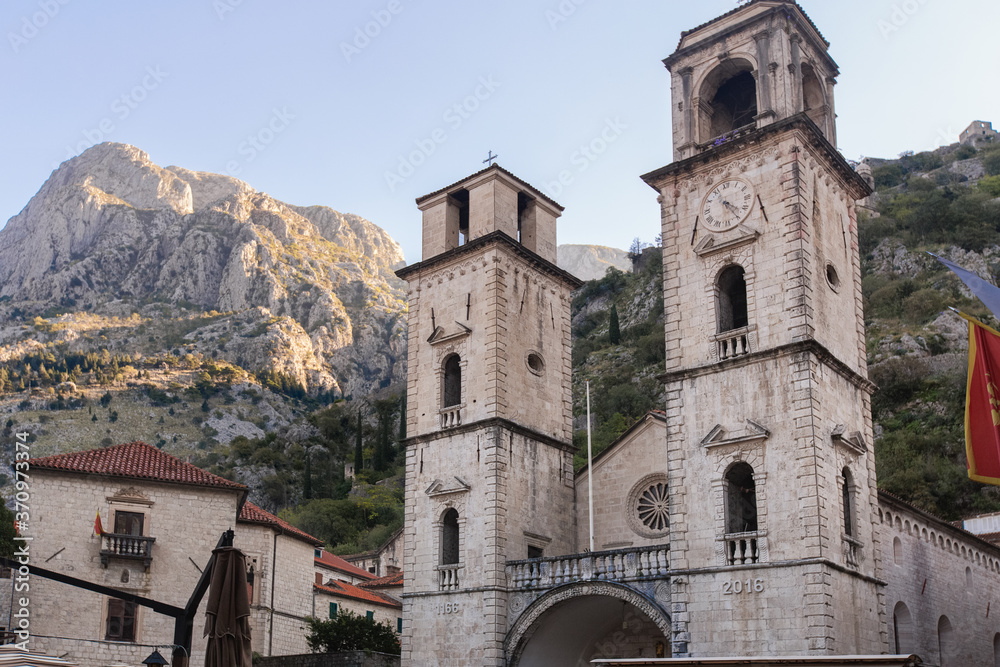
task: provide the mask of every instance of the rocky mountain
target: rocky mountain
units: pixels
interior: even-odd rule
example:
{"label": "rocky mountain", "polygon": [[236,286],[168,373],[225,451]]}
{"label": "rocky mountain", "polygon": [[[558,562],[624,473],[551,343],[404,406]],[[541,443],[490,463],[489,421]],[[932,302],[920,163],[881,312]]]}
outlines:
{"label": "rocky mountain", "polygon": [[[102,347],[138,355],[170,351],[198,352],[255,372],[284,377],[313,393],[328,392],[331,396],[368,393],[402,378],[405,363],[405,291],[392,270],[404,262],[400,247],[386,232],[367,220],[322,206],[294,206],[281,202],[232,177],[154,164],[145,152],[125,144],[103,143],[60,165],[23,210],[0,231],[0,327],[0,359],[17,355],[16,350],[54,342],[28,339],[17,325],[38,316],[54,327],[75,312],[115,318],[134,324],[102,332]],[[88,337],[76,334],[66,320],[59,340],[70,350],[85,351],[95,345]],[[182,324],[205,311],[212,313],[191,325]]]}
{"label": "rocky mountain", "polygon": [[614,267],[623,271],[631,271],[632,264],[626,251],[604,246],[566,244],[557,246],[557,262],[558,266],[583,280],[598,280],[603,278],[609,268]]}

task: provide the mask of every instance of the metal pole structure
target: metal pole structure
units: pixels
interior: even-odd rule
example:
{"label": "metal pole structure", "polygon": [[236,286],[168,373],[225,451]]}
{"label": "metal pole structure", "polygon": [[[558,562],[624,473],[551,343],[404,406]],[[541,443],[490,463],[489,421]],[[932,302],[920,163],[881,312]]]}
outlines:
{"label": "metal pole structure", "polygon": [[589,530],[589,548],[590,552],[594,552],[594,523],[593,500],[593,478],[592,455],[591,421],[589,381],[586,381],[587,405],[587,431],[588,453],[588,478]]}

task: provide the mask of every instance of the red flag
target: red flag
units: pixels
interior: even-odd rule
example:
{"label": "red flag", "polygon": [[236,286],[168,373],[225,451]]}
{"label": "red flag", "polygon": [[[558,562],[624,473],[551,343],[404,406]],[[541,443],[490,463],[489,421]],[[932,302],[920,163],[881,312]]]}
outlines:
{"label": "red flag", "polygon": [[99,511],[98,509],[96,516],[94,526],[94,534],[100,536],[104,535],[104,532]]}
{"label": "red flag", "polygon": [[970,317],[962,314],[969,322],[969,362],[965,419],[967,461],[969,478],[979,482],[1000,485],[1000,333]]}

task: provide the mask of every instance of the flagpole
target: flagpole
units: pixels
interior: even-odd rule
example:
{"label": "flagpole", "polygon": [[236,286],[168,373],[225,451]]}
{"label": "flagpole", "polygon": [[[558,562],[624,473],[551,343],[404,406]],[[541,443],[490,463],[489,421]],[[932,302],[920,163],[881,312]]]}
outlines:
{"label": "flagpole", "polygon": [[594,527],[593,504],[593,478],[592,455],[591,420],[590,403],[589,379],[586,383],[587,405],[587,433],[588,455],[588,478],[589,530],[589,548],[590,552],[594,552]]}

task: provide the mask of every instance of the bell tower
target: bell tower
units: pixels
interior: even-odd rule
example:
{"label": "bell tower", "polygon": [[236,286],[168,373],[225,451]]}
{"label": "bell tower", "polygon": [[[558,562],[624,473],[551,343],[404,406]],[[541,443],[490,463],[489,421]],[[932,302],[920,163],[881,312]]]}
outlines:
{"label": "bell tower", "polygon": [[676,52],[664,61],[671,74],[674,162],[642,177],[657,193],[661,205],[664,275],[670,524],[674,656],[746,655],[877,654],[888,649],[877,520],[877,498],[863,319],[855,202],[871,192],[837,151],[833,90],[838,70],[817,27],[794,1],[755,0],[682,35]]}
{"label": "bell tower", "polygon": [[405,521],[403,665],[503,665],[507,617],[506,561],[571,553],[575,545],[572,443],[570,293],[582,283],[556,266],[556,221],[563,207],[506,170],[494,165],[416,201],[423,215],[422,261],[396,273],[409,283],[407,414]]}

